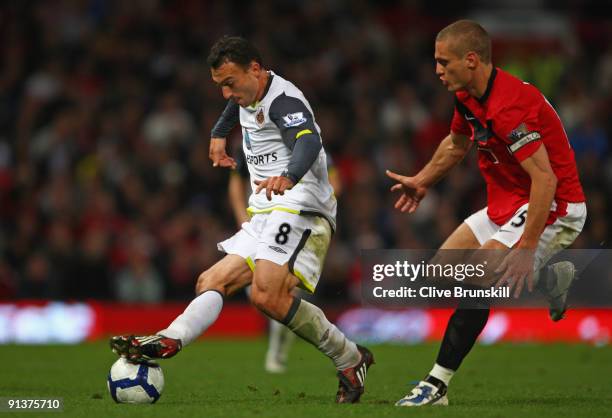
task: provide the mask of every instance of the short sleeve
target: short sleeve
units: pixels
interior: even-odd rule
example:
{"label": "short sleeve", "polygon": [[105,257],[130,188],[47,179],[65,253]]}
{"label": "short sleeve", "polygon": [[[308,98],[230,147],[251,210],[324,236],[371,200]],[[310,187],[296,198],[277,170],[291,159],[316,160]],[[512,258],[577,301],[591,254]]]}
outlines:
{"label": "short sleeve", "polygon": [[533,100],[522,100],[517,102],[512,106],[505,109],[501,112],[496,124],[497,132],[507,144],[508,151],[515,157],[517,161],[521,162],[535,153],[541,144],[541,138],[539,118],[539,104]]}
{"label": "short sleeve", "polygon": [[274,99],[270,107],[269,115],[271,119],[279,129],[284,142],[292,150],[296,140],[305,135],[313,135],[319,138],[319,135],[315,125],[313,116],[303,101],[295,97],[287,96],[283,93]]}

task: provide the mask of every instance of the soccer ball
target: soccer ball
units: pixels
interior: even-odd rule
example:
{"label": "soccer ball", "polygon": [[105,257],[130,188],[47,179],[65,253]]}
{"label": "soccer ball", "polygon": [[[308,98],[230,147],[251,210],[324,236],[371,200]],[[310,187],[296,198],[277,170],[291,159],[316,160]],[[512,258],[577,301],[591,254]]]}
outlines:
{"label": "soccer ball", "polygon": [[155,403],[160,397],[164,387],[164,378],[162,370],[160,366],[153,364],[134,364],[129,362],[124,358],[119,358],[112,366],[108,375],[107,384],[111,397],[118,403]]}

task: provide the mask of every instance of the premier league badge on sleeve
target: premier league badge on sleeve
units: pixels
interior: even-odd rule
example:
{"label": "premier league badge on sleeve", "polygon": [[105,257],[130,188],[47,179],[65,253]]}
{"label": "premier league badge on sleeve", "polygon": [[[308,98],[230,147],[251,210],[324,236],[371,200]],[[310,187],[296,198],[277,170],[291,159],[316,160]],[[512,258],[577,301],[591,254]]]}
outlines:
{"label": "premier league badge on sleeve", "polygon": [[289,128],[293,127],[298,126],[306,122],[307,120],[304,116],[304,112],[297,112],[295,113],[290,113],[282,117],[285,123],[284,122],[284,127]]}
{"label": "premier league badge on sleeve", "polygon": [[509,139],[513,142],[515,142],[521,139],[526,135],[529,133],[526,124],[523,122],[517,127],[513,130],[512,130],[508,136]]}

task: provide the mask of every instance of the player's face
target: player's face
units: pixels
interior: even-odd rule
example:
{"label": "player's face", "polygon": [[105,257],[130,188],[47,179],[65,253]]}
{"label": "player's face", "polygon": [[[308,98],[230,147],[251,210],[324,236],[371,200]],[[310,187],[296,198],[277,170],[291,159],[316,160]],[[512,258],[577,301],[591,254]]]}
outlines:
{"label": "player's face", "polygon": [[468,67],[468,63],[465,57],[458,56],[450,47],[448,41],[436,41],[435,47],[436,73],[444,85],[449,91],[453,92],[464,89],[470,84],[472,77],[472,72]]}
{"label": "player's face", "polygon": [[259,85],[259,80],[262,71],[261,67],[258,63],[253,62],[246,68],[243,67],[233,62],[229,61],[224,63],[216,69],[211,69],[212,80],[221,87],[223,96],[225,99],[234,101],[239,105],[243,107],[249,106],[256,101]]}

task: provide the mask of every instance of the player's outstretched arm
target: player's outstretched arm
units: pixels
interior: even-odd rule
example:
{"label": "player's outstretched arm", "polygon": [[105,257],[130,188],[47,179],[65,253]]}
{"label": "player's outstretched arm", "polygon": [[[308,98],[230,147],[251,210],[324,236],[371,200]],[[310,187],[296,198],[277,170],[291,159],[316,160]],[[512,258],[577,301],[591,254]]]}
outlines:
{"label": "player's outstretched arm", "polygon": [[456,165],[462,160],[470,149],[471,143],[469,137],[451,132],[440,144],[429,163],[416,175],[412,177],[403,176],[387,170],[386,174],[398,183],[391,187],[391,191],[401,191],[402,193],[399,199],[396,201],[395,208],[403,212],[411,213],[415,211],[428,189],[442,178]]}
{"label": "player's outstretched arm", "polygon": [[440,180],[455,166],[462,161],[469,150],[472,143],[468,136],[451,132],[447,137],[442,140],[429,163],[415,176],[420,186],[428,188],[434,185]]}

